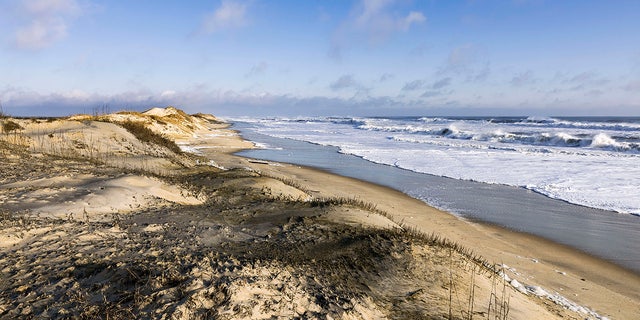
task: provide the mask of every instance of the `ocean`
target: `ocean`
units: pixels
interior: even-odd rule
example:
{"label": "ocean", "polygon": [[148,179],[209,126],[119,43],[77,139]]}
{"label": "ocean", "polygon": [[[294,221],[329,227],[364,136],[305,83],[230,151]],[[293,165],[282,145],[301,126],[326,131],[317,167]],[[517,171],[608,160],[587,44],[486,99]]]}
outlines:
{"label": "ocean", "polygon": [[244,156],[308,165],[393,187],[436,207],[468,219],[483,221],[548,238],[640,271],[640,154],[640,118],[618,117],[557,117],[552,118],[530,117],[315,117],[311,118],[251,118],[229,119],[247,139],[255,142],[262,149],[243,152]]}

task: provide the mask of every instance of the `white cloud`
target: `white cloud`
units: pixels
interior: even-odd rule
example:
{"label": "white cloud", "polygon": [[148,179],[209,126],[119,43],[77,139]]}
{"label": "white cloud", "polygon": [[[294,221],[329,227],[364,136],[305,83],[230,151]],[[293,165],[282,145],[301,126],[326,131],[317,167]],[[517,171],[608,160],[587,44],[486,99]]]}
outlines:
{"label": "white cloud", "polygon": [[357,24],[361,25],[365,25],[369,23],[373,20],[378,16],[379,16],[381,11],[383,11],[384,7],[392,3],[392,0],[361,0],[361,8],[358,10],[359,12],[356,17]]}
{"label": "white cloud", "polygon": [[80,7],[78,3],[74,0],[23,0],[24,8],[30,12],[30,13],[39,15],[44,14],[50,14],[54,12],[69,13],[77,13],[80,11]]}
{"label": "white cloud", "polygon": [[79,100],[85,100],[90,98],[92,96],[83,90],[75,89],[68,92],[61,93],[60,95],[65,98],[67,99],[74,100],[74,99]]}
{"label": "white cloud", "polygon": [[37,50],[42,49],[50,46],[66,37],[68,28],[72,21],[82,13],[82,8],[76,0],[23,0],[20,4],[20,10],[23,23],[16,28],[14,35],[14,43],[18,49]]}
{"label": "white cloud", "polygon": [[205,17],[202,23],[202,30],[208,34],[214,33],[222,30],[238,28],[245,26],[247,24],[247,20],[246,13],[247,15],[248,4],[229,0],[223,0],[219,8]]}
{"label": "white cloud", "polygon": [[362,30],[369,34],[370,40],[375,41],[385,40],[391,34],[398,31],[406,31],[414,24],[425,22],[427,18],[420,12],[412,11],[405,16],[395,17],[389,11],[395,1],[391,0],[362,0],[361,4],[355,11],[354,18],[354,23],[357,28]]}
{"label": "white cloud", "polygon": [[379,44],[385,41],[395,33],[408,31],[412,26],[426,22],[426,16],[421,12],[415,11],[411,11],[407,14],[393,14],[397,11],[396,4],[403,2],[394,0],[361,0],[353,9],[349,16],[335,31],[333,35],[329,52],[329,56],[335,59],[340,59],[342,50],[346,47],[360,42],[363,37],[367,39],[370,44]]}
{"label": "white cloud", "polygon": [[172,90],[164,90],[160,95],[161,98],[170,98],[175,96],[176,95],[176,91]]}
{"label": "white cloud", "polygon": [[67,26],[64,20],[53,18],[49,20],[37,20],[32,22],[27,26],[19,28],[16,32],[15,37],[15,43],[19,49],[34,49],[32,50],[42,49],[51,45],[55,42],[63,38],[67,35]]}
{"label": "white cloud", "polygon": [[400,29],[407,31],[410,28],[412,24],[417,24],[422,23],[426,21],[426,18],[421,12],[411,11],[405,18],[400,21],[400,26],[399,24]]}

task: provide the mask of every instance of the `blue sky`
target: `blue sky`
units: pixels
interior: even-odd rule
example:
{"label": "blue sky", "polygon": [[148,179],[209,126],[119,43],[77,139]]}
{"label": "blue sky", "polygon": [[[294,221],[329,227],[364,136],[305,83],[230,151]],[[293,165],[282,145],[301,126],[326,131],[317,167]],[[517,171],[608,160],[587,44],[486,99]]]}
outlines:
{"label": "blue sky", "polygon": [[208,112],[220,115],[634,115],[640,115],[640,1],[595,1],[507,0],[503,1],[393,0],[280,1],[254,0],[170,1],[0,0],[0,99],[4,112],[16,115],[60,115],[85,112],[107,105],[113,111],[124,109],[142,110],[154,106],[174,105],[190,112]]}

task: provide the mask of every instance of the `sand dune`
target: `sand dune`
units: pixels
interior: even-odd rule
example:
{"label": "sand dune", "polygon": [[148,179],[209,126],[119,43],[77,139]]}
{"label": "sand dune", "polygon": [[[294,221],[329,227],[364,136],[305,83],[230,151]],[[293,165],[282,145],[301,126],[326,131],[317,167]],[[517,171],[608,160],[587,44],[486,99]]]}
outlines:
{"label": "sand dune", "polygon": [[84,175],[78,177],[66,176],[40,179],[35,181],[23,181],[11,183],[1,186],[0,188],[19,195],[8,202],[18,204],[23,207],[29,207],[30,213],[42,217],[56,217],[60,218],[69,217],[94,220],[108,218],[110,214],[125,214],[153,206],[157,207],[162,206],[161,200],[173,203],[188,205],[202,204],[202,200],[190,195],[186,191],[153,178],[135,175],[125,175],[113,178]]}

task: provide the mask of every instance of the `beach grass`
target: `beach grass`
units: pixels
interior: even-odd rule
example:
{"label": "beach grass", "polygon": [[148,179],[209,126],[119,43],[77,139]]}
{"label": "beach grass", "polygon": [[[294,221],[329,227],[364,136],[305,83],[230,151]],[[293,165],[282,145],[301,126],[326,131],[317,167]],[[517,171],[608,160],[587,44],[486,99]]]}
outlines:
{"label": "beach grass", "polygon": [[119,124],[126,129],[142,142],[155,144],[166,148],[177,154],[183,153],[180,148],[174,141],[167,138],[160,134],[156,133],[145,126],[142,122],[126,121]]}
{"label": "beach grass", "polygon": [[2,125],[1,123],[2,128],[2,132],[6,134],[22,129],[22,126],[15,122],[10,120],[5,120],[7,121],[2,121]]}

